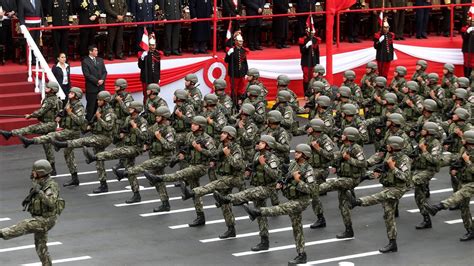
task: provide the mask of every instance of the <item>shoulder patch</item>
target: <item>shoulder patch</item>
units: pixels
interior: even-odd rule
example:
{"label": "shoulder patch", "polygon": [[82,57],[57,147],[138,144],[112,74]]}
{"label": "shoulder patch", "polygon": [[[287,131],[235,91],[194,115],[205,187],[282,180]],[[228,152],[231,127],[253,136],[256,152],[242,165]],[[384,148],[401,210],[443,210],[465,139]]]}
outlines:
{"label": "shoulder patch", "polygon": [[332,143],[326,142],[326,144],[324,146],[326,150],[330,152],[331,150],[332,152],[333,148],[331,144]]}
{"label": "shoulder patch", "polygon": [[278,165],[277,166],[277,162],[273,161],[270,162],[270,166],[272,169],[276,169]]}
{"label": "shoulder patch", "polygon": [[363,152],[359,152],[356,156],[359,161],[364,161],[365,159]]}
{"label": "shoulder patch", "polygon": [[112,114],[111,113],[107,113],[105,116],[105,121],[111,121],[112,119]]}

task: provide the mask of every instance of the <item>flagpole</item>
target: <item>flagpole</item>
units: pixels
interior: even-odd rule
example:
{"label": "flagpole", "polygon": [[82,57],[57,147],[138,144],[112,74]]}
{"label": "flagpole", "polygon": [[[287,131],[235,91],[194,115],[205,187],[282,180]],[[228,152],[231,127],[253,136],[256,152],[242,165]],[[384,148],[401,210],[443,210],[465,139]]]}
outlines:
{"label": "flagpole", "polygon": [[[310,76],[312,71],[311,71],[310,67],[311,68],[313,56],[313,43],[309,48],[308,55],[307,72],[308,79],[307,88],[304,88],[304,93],[306,97],[307,95],[305,94],[307,94],[311,86],[311,84],[309,84],[311,80]],[[313,2],[314,1],[310,0],[310,13],[308,18],[310,22],[310,40],[317,39],[312,35],[311,34],[314,27],[312,15]],[[314,35],[317,33],[315,32],[314,32]],[[308,97],[309,99],[309,94]]]}

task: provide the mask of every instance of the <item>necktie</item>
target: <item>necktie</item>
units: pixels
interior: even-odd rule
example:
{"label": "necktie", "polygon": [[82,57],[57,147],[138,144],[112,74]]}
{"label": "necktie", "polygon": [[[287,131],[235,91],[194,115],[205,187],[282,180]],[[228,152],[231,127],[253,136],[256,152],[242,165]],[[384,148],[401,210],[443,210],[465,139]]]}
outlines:
{"label": "necktie", "polygon": [[36,8],[35,5],[35,0],[30,0],[34,9]]}
{"label": "necktie", "polygon": [[94,65],[97,65],[97,62],[95,56],[93,59]]}

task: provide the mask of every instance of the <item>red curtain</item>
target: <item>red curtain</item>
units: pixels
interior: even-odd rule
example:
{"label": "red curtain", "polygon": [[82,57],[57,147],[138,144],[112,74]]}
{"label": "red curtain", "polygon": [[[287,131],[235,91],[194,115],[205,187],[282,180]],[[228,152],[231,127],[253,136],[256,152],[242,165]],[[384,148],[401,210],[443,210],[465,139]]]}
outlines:
{"label": "red curtain", "polygon": [[326,3],[326,11],[331,12],[329,13],[335,14],[337,11],[346,9],[355,4],[356,2],[356,0],[327,0]]}

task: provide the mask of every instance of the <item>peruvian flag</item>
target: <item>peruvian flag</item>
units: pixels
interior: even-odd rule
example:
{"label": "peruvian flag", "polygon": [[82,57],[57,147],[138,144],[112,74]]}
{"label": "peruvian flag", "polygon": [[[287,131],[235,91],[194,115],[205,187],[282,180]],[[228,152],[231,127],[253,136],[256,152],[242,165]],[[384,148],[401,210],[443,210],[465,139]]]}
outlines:
{"label": "peruvian flag", "polygon": [[314,24],[313,17],[310,15],[307,20],[306,25],[307,28],[310,28],[311,32],[315,33],[315,29]]}
{"label": "peruvian flag", "polygon": [[384,16],[382,10],[379,15],[378,22],[379,22],[379,26],[382,27],[383,23]]}
{"label": "peruvian flag", "polygon": [[146,27],[144,27],[144,33],[143,33],[141,41],[139,45],[141,49],[145,50],[143,51],[148,51],[149,49],[149,38],[148,33]]}
{"label": "peruvian flag", "polygon": [[229,25],[226,33],[226,42],[230,40],[231,40],[232,36],[232,21],[229,21]]}
{"label": "peruvian flag", "polygon": [[474,18],[474,6],[471,6],[468,12],[469,17],[472,19]]}

